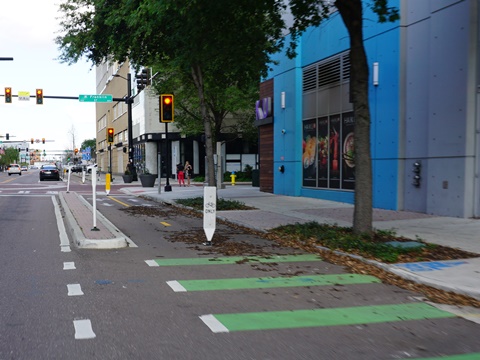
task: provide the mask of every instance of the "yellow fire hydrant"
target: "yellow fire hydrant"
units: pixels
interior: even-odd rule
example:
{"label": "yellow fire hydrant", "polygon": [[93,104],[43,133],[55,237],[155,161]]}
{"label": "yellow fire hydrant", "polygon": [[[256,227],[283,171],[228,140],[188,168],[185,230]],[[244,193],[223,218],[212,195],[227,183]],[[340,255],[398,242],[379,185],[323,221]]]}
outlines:
{"label": "yellow fire hydrant", "polygon": [[231,176],[230,174],[231,180],[231,185],[234,186],[235,184],[235,182],[236,176],[234,172],[232,172]]}

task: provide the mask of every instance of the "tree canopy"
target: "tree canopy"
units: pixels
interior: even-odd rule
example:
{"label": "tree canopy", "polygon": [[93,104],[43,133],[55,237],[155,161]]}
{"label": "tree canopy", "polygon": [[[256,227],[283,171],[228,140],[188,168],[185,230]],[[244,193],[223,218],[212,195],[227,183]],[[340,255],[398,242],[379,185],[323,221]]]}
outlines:
{"label": "tree canopy", "polygon": [[60,59],[69,63],[78,61],[80,57],[84,56],[96,65],[111,59],[121,62],[127,59],[135,66],[151,65],[167,61],[171,68],[177,69],[190,78],[196,89],[198,105],[206,139],[207,173],[210,185],[214,186],[213,143],[216,129],[212,129],[206,97],[215,86],[224,91],[232,87],[242,91],[251,91],[252,82],[257,82],[262,75],[266,75],[271,54],[280,48],[278,43],[283,27],[283,21],[281,17],[282,3],[274,0],[243,0],[222,2],[198,0],[67,0],[59,6],[64,15],[61,24],[65,33],[57,38],[57,43],[62,51]]}
{"label": "tree canopy", "polygon": [[[181,75],[176,79],[182,81],[178,88],[184,91],[185,99],[196,99],[197,104],[192,114],[202,119],[206,142],[208,184],[214,186],[213,145],[216,123],[210,117],[217,109],[219,115],[226,107],[218,104],[226,104],[229,92],[251,91],[251,86],[266,74],[271,60],[270,55],[283,48],[285,24],[282,17],[288,6],[295,20],[289,30],[292,41],[287,50],[288,56],[294,56],[297,38],[310,26],[317,26],[337,8],[350,35],[351,79],[351,92],[356,121],[355,132],[356,189],[355,194],[354,228],[355,232],[372,233],[372,181],[370,151],[370,115],[368,99],[368,67],[363,41],[363,6],[369,6],[378,14],[380,22],[398,20],[398,10],[388,6],[388,0],[291,0],[287,1],[269,0],[246,0],[222,1],[188,0],[66,0],[59,6],[64,15],[61,24],[65,33],[56,39],[62,53],[60,59],[69,63],[78,61],[83,55],[96,65],[109,60],[123,61],[127,59],[135,66],[161,64]],[[193,88],[187,89],[188,83],[193,84]],[[213,107],[214,99],[219,102]]]}

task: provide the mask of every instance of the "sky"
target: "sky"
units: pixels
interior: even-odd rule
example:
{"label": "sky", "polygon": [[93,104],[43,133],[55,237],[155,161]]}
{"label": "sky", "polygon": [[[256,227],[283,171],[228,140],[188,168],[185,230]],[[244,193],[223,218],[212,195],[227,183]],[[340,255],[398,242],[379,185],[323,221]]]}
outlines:
{"label": "sky", "polygon": [[[13,57],[14,61],[0,61],[0,94],[4,94],[4,87],[12,87],[12,95],[17,95],[19,91],[28,91],[33,96],[37,88],[43,89],[44,96],[78,96],[82,94],[96,94],[95,68],[84,60],[70,66],[57,60],[61,54],[54,40],[59,34],[60,27],[57,0],[16,0],[14,1],[2,1],[2,8],[0,14],[0,57]],[[34,97],[27,101],[20,101],[14,96],[11,104],[6,104],[4,98],[0,96],[0,136],[10,135],[10,141],[28,141],[28,146],[48,152],[71,150],[74,146],[80,148],[82,141],[96,138],[95,103],[82,103],[77,100],[44,99],[44,105],[36,105]],[[45,138],[47,143],[30,143],[30,138],[39,139]],[[5,137],[0,137],[0,141],[6,141]]]}

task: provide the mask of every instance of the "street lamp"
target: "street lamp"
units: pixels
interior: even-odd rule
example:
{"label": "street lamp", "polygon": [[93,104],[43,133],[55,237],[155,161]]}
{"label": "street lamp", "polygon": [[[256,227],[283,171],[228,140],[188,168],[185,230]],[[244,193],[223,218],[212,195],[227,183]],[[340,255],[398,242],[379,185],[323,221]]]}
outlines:
{"label": "street lamp", "polygon": [[125,99],[127,106],[127,120],[128,142],[128,165],[131,172],[133,176],[134,181],[138,180],[137,175],[136,169],[134,165],[133,158],[133,133],[132,106],[133,100],[132,96],[131,79],[131,73],[129,72],[126,78],[118,74],[113,75],[114,77],[118,77],[122,78],[127,81],[127,96]]}

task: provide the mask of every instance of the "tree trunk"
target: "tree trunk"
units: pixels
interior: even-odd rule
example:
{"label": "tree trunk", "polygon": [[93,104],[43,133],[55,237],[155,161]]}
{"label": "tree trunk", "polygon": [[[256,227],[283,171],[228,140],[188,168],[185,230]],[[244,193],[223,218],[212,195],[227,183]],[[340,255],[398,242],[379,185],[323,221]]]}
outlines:
{"label": "tree trunk", "polygon": [[370,139],[370,115],[368,93],[368,86],[369,72],[363,39],[363,21],[362,0],[337,0],[335,3],[346,26],[350,37],[350,52],[351,74],[350,90],[354,108],[355,122],[354,142],[355,146],[355,200],[353,224],[353,231],[358,234],[362,233],[372,234],[372,173]]}
{"label": "tree trunk", "polygon": [[206,158],[207,158],[206,165],[206,172],[208,180],[208,186],[216,186],[215,177],[214,158],[213,137],[211,123],[208,116],[207,111],[205,100],[203,78],[201,68],[198,64],[192,67],[192,75],[193,79],[198,91],[200,101],[200,105],[202,117],[204,125],[205,136]]}

